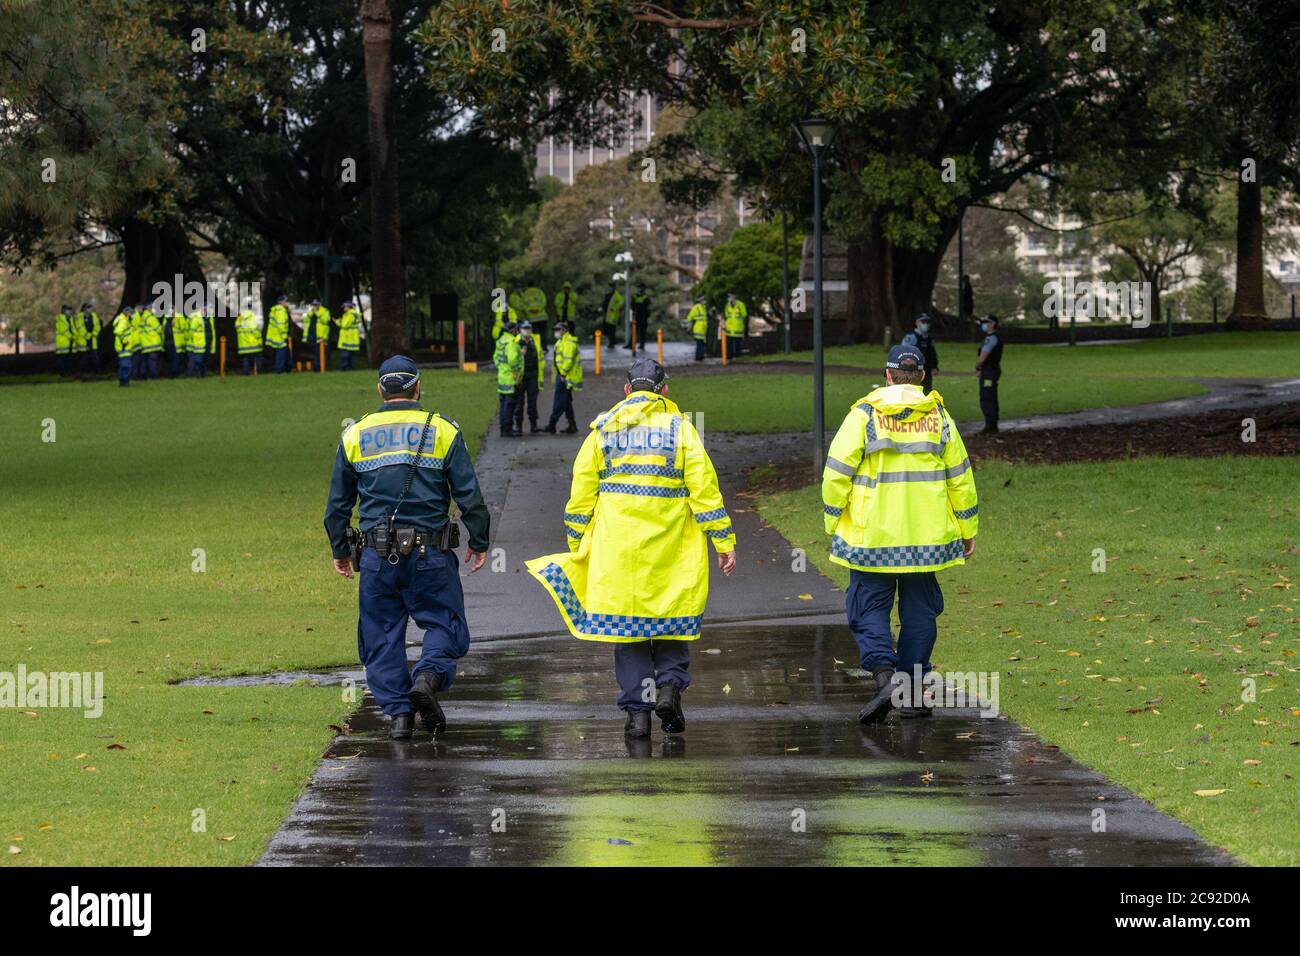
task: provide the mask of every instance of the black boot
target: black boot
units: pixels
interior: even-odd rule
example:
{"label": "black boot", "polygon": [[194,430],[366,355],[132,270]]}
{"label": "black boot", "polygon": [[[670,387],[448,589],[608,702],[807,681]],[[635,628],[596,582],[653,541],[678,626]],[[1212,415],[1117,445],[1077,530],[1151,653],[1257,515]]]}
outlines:
{"label": "black boot", "polygon": [[425,728],[431,734],[435,735],[443,731],[446,726],[445,716],[435,696],[441,685],[441,678],[429,671],[423,671],[416,675],[409,696],[412,706],[420,715]]}
{"label": "black boot", "polygon": [[564,429],[562,433],[565,434],[576,434],[579,430],[576,424],[571,424]]}
{"label": "black boot", "polygon": [[392,717],[390,728],[390,738],[394,740],[409,740],[412,736],[414,725],[414,713],[406,712]]}
{"label": "black boot", "polygon": [[667,733],[680,733],[684,732],[686,725],[684,714],[681,704],[681,691],[678,685],[666,683],[658,686],[655,713],[660,718],[663,731]]}
{"label": "black boot", "polygon": [[636,739],[649,737],[651,733],[650,710],[628,710],[625,725],[625,737]]}
{"label": "black boot", "polygon": [[555,423],[550,423],[542,430],[547,433],[552,434],[556,434],[557,430]]}
{"label": "black boot", "polygon": [[893,668],[882,668],[873,671],[873,676],[876,680],[877,688],[873,696],[861,710],[859,714],[859,722],[865,724],[881,723],[892,708],[893,681],[895,672]]}

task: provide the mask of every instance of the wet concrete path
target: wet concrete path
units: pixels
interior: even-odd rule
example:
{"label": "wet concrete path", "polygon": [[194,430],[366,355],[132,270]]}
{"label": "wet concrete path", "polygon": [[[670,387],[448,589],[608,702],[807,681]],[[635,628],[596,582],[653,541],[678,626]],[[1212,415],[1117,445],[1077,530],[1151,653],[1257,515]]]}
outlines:
{"label": "wet concrete path", "polygon": [[[389,742],[384,719],[369,699],[331,749],[291,816],[269,844],[262,865],[680,864],[1021,865],[1211,865],[1232,862],[1176,821],[1037,740],[1033,734],[1003,718],[983,718],[973,708],[861,730],[856,712],[871,682],[854,669],[854,646],[845,626],[784,625],[711,626],[693,647],[686,734],[673,738],[656,728],[650,741],[630,743],[622,736],[622,715],[613,707],[612,647],[563,637],[488,641],[475,648],[454,691],[444,699],[450,728],[436,740],[419,730],[411,743]],[[1105,810],[1105,832],[1094,832],[1096,809]]]}

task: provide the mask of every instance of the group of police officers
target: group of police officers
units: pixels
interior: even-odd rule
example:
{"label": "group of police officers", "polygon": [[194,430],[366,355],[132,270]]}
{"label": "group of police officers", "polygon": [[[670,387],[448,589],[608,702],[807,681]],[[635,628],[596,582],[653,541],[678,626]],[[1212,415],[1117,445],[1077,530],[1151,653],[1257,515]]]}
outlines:
{"label": "group of police officers", "polygon": [[[573,637],[614,644],[614,672],[628,741],[650,737],[652,713],[668,734],[681,734],[687,725],[681,697],[689,685],[689,642],[699,638],[707,600],[710,544],[725,576],[736,570],[737,538],[711,461],[691,420],[668,397],[668,373],[658,361],[642,356],[629,367],[623,399],[594,419],[574,462],[571,492],[561,515],[569,550],[526,561],[528,571],[548,592]],[[416,715],[433,735],[447,727],[437,695],[449,689],[470,642],[456,554],[459,532],[448,511],[454,499],[470,538],[465,556],[471,574],[484,565],[491,520],[457,424],[421,406],[420,369],[409,358],[397,355],[379,368],[380,409],[349,426],[338,448],[325,517],[336,572],[348,577],[360,570],[358,645],[370,687],[397,741],[412,737]],[[936,706],[923,691],[944,603],[936,572],[963,564],[974,552],[980,512],[973,473],[961,435],[932,382],[938,363],[929,318],[922,315],[905,341],[888,352],[884,384],[852,404],[828,452],[822,478],[822,507],[831,560],[851,571],[845,610],[862,666],[876,683],[857,717],[862,725],[878,724],[894,709],[904,718],[928,717]],[[502,309],[495,336],[502,436],[518,436],[526,407],[534,432],[542,353],[532,323]],[[571,393],[581,385],[581,362],[569,319],[556,322],[556,399],[548,431],[567,413],[570,433],[577,432]],[[996,389],[1002,349],[995,316],[988,316],[977,360],[986,431],[997,430]],[[423,653],[409,669],[404,644],[408,619],[424,630]],[[896,602],[900,624],[896,642],[890,618]],[[359,528],[349,527],[359,498]]]}
{"label": "group of police officers", "polygon": [[[120,385],[161,377],[203,377],[218,348],[215,318],[201,310],[157,312],[150,303],[142,302],[133,307],[124,306],[111,323],[112,344],[118,360],[117,376]],[[234,319],[235,346],[244,376],[262,370],[264,353],[269,348],[276,373],[287,373],[294,368],[288,299],[282,295],[269,311],[266,326],[252,308],[244,308]],[[336,325],[341,370],[354,369],[363,325],[360,312],[351,301],[345,301],[337,321],[319,300],[312,301],[301,318],[301,340],[304,346],[303,367],[309,369],[324,368],[328,358],[331,326]],[[99,340],[103,324],[89,301],[78,310],[65,305],[55,318],[55,353],[60,376],[96,376],[100,370]]]}

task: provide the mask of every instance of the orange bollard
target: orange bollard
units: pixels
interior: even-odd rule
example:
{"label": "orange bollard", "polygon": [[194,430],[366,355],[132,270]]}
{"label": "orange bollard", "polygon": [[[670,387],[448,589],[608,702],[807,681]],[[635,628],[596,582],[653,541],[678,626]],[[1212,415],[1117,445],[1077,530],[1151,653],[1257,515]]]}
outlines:
{"label": "orange bollard", "polygon": [[465,331],[464,320],[458,320],[457,327],[458,364],[463,371],[465,367]]}
{"label": "orange bollard", "polygon": [[657,332],[658,354],[658,360],[661,365],[663,364],[663,330],[659,329]]}
{"label": "orange bollard", "polygon": [[635,323],[632,323],[630,330],[630,341],[632,354],[635,355],[637,348],[637,327]]}
{"label": "orange bollard", "polygon": [[727,348],[727,337],[724,333],[720,335],[721,349],[721,358],[723,367],[726,367],[728,363]]}
{"label": "orange bollard", "polygon": [[221,336],[219,340],[220,345],[219,352],[220,352],[219,361],[220,377],[225,378],[226,358],[226,344],[227,340],[225,336]]}
{"label": "orange bollard", "polygon": [[325,371],[325,352],[326,346],[324,341],[320,341],[318,344],[319,350],[319,372],[323,374]]}
{"label": "orange bollard", "polygon": [[601,373],[601,357],[602,333],[600,329],[595,332],[595,355],[594,374],[598,377]]}

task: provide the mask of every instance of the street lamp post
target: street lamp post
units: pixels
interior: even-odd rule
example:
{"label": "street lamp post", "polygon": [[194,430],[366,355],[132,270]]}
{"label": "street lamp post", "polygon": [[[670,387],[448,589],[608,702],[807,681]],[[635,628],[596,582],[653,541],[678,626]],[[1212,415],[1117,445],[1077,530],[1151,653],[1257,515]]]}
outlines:
{"label": "street lamp post", "polygon": [[790,285],[788,255],[788,217],[786,211],[782,209],[782,239],[783,259],[782,263],[783,283],[783,315],[784,337],[784,353],[789,354],[792,350],[791,323],[792,314],[789,301],[790,295]]}
{"label": "street lamp post", "polygon": [[813,225],[814,229],[813,256],[814,311],[813,322],[814,376],[813,414],[814,446],[814,475],[819,478],[825,461],[823,321],[822,310],[822,227],[821,202],[821,162],[824,151],[829,145],[834,134],[834,127],[829,121],[821,118],[809,118],[798,122],[796,129],[812,159],[813,175]]}

